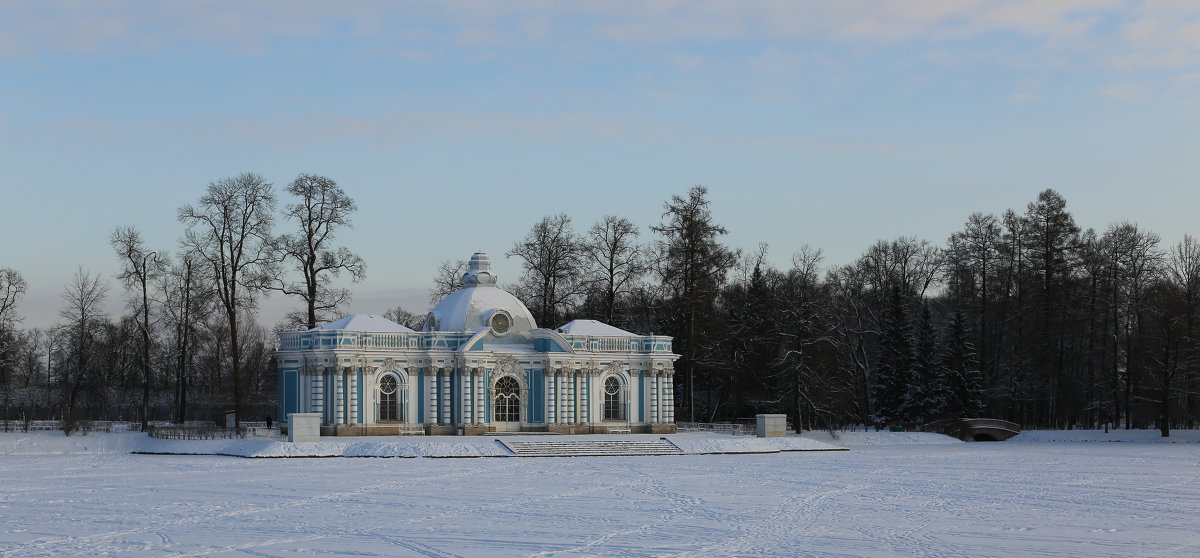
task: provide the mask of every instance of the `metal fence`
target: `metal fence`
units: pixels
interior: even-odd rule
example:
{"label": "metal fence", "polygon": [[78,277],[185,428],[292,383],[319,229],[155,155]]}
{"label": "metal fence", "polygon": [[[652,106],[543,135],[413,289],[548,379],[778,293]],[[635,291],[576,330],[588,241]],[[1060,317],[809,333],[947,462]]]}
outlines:
{"label": "metal fence", "polygon": [[218,428],[214,426],[160,425],[151,425],[147,432],[151,438],[166,439],[198,440],[217,439],[244,439],[252,434],[252,429],[245,426],[234,428]]}
{"label": "metal fence", "polygon": [[[72,432],[86,433],[91,432],[142,432],[140,421],[109,421],[75,420]],[[28,421],[18,420],[9,420],[3,422],[3,430],[10,431],[63,431],[63,420],[32,420]]]}
{"label": "metal fence", "polygon": [[676,422],[676,427],[679,432],[710,432],[735,435],[755,435],[757,431],[757,424],[731,423],[704,423]]}

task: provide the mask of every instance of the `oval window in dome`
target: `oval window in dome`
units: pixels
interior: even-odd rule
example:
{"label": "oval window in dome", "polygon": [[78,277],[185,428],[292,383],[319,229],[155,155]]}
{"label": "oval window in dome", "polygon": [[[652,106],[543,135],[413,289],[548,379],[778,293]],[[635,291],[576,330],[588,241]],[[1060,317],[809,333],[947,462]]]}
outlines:
{"label": "oval window in dome", "polygon": [[509,315],[503,311],[495,311],[489,319],[489,326],[496,335],[501,336],[509,332],[511,328],[512,321]]}

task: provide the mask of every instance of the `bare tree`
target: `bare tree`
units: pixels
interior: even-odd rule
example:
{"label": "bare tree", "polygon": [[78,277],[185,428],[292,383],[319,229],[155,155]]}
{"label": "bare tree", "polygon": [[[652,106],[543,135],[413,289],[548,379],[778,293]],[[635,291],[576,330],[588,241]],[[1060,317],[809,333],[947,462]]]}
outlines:
{"label": "bare tree", "polygon": [[438,267],[433,280],[434,285],[430,292],[430,304],[435,305],[446,296],[462,287],[462,278],[468,268],[467,260],[459,259],[457,260],[445,260]]}
{"label": "bare tree", "polygon": [[1148,294],[1155,312],[1157,347],[1148,353],[1153,364],[1149,370],[1159,389],[1159,427],[1162,437],[1169,437],[1171,420],[1171,399],[1175,393],[1177,378],[1188,377],[1197,365],[1200,353],[1197,349],[1196,328],[1200,313],[1200,245],[1191,235],[1185,235],[1183,239],[1169,250],[1164,263],[1161,282],[1151,287]]}
{"label": "bare tree", "polygon": [[924,297],[931,286],[940,278],[945,262],[943,251],[926,240],[913,237],[901,237],[891,241],[880,240],[870,247],[856,263],[865,274],[874,290],[881,307],[893,286],[899,288],[902,294],[919,299]]}
{"label": "bare tree", "polygon": [[349,273],[353,281],[357,282],[365,278],[366,266],[362,258],[345,247],[331,247],[337,229],[351,226],[350,216],[357,208],[355,203],[333,180],[323,176],[302,174],[287,186],[286,191],[296,197],[299,201],[286,207],[285,215],[299,227],[297,232],[281,236],[279,240],[283,254],[301,274],[303,282],[289,283],[279,280],[276,288],[284,294],[298,296],[307,304],[303,324],[310,329],[329,318],[328,314],[348,302],[352,296],[348,289],[333,287],[332,280],[344,271]]}
{"label": "bare tree", "polygon": [[637,243],[639,232],[637,226],[626,218],[609,215],[604,217],[590,228],[581,246],[586,262],[591,269],[589,274],[601,290],[603,312],[607,323],[614,324],[614,315],[618,297],[628,293],[637,280],[649,270],[643,249]]}
{"label": "bare tree", "polygon": [[425,320],[425,316],[407,311],[399,305],[384,312],[383,317],[404,326],[414,330],[420,330]]}
{"label": "bare tree", "polygon": [[[1113,311],[1114,339],[1123,337],[1125,342],[1124,383],[1124,401],[1126,412],[1126,429],[1132,428],[1132,417],[1129,411],[1138,390],[1138,374],[1143,366],[1136,359],[1140,352],[1137,342],[1143,323],[1146,291],[1160,271],[1163,256],[1158,249],[1159,236],[1152,232],[1141,230],[1136,224],[1128,222],[1110,224],[1102,239],[1112,265]],[[1125,326],[1123,331],[1116,329],[1119,322]],[[1114,358],[1114,377],[1117,362]]]}
{"label": "bare tree", "polygon": [[952,235],[950,241],[951,246],[960,248],[955,258],[966,264],[973,282],[978,286],[979,298],[979,314],[980,329],[978,349],[980,363],[986,367],[989,362],[988,339],[989,291],[989,279],[994,272],[993,268],[999,258],[999,245],[1001,237],[1001,228],[996,215],[977,212],[970,215],[963,230]]}
{"label": "bare tree", "polygon": [[524,272],[520,289],[536,312],[538,322],[545,327],[554,327],[554,323],[564,312],[566,306],[582,292],[581,271],[581,243],[571,227],[572,219],[564,213],[545,217],[535,225],[523,239],[515,243],[512,249],[506,253],[506,258],[515,256],[521,259]]}
{"label": "bare tree", "polygon": [[10,268],[0,268],[0,328],[9,327],[20,319],[15,311],[16,305],[27,290],[27,284],[19,272]]}
{"label": "bare tree", "polygon": [[178,424],[187,421],[192,363],[196,335],[196,325],[206,319],[212,308],[212,294],[206,281],[202,281],[195,262],[196,256],[192,254],[182,253],[161,276],[161,303],[162,313],[172,345],[171,353],[175,379],[174,394],[175,420]]}
{"label": "bare tree", "polygon": [[0,396],[3,400],[3,427],[6,432],[9,427],[9,411],[13,398],[15,386],[15,374],[21,350],[25,344],[23,338],[14,326],[20,319],[15,310],[15,306],[27,288],[23,278],[17,271],[6,268],[0,268]]}
{"label": "bare tree", "polygon": [[16,349],[16,337],[13,329],[15,324],[20,321],[20,317],[16,312],[15,307],[27,289],[27,284],[19,272],[10,268],[0,268],[0,367],[4,366],[6,361]]}
{"label": "bare tree", "polygon": [[243,310],[254,311],[257,296],[266,290],[277,277],[278,257],[271,232],[275,202],[272,185],[256,174],[245,173],[238,176],[219,180],[208,185],[207,191],[196,206],[186,205],[179,209],[178,219],[188,227],[182,240],[183,247],[204,263],[211,278],[215,294],[227,317],[235,416],[235,424],[240,424],[243,401],[241,346],[239,337],[240,315]]}
{"label": "bare tree", "polygon": [[779,341],[778,351],[771,365],[776,377],[780,398],[792,398],[795,413],[794,424],[797,432],[806,426],[811,429],[819,422],[828,427],[849,418],[855,397],[855,379],[852,369],[837,365],[844,362],[838,355],[845,351],[834,325],[833,291],[820,277],[822,251],[805,245],[792,256],[792,268],[781,277],[774,290],[773,311],[778,315],[772,328]]}
{"label": "bare tree", "polygon": [[69,435],[75,426],[75,407],[79,393],[95,372],[93,359],[97,342],[97,329],[105,322],[102,307],[108,287],[98,274],[94,276],[79,268],[71,281],[64,288],[63,299],[65,306],[58,314],[65,320],[64,331],[70,343],[70,365],[63,367],[63,388],[67,397],[63,418],[63,432]]}
{"label": "bare tree", "polygon": [[151,350],[150,297],[150,283],[162,272],[157,252],[148,250],[138,231],[132,226],[116,228],[111,235],[110,242],[122,262],[121,272],[117,276],[127,291],[138,291],[132,301],[141,343],[140,359],[143,389],[141,420],[143,430],[148,429],[152,376],[150,354]]}

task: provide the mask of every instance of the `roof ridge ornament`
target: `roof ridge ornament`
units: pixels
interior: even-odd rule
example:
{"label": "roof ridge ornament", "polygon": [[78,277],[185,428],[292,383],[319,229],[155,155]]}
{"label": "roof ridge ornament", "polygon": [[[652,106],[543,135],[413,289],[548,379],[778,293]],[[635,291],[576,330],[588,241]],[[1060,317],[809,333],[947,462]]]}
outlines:
{"label": "roof ridge ornament", "polygon": [[463,287],[482,286],[495,286],[498,278],[491,270],[491,265],[489,256],[484,252],[476,252],[471,258],[469,264],[467,273],[463,275],[462,280]]}

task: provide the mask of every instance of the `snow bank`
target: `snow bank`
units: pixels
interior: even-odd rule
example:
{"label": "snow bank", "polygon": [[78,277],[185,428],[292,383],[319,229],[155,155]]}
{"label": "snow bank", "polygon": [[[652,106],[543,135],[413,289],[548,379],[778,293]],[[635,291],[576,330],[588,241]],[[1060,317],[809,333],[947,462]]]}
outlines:
{"label": "snow bank", "polygon": [[1061,442],[1118,442],[1141,443],[1200,443],[1200,430],[1172,430],[1168,438],[1163,438],[1158,430],[1124,430],[1114,429],[1107,433],[1102,430],[1027,430],[1009,440],[1011,442],[1031,442],[1038,443]]}
{"label": "snow bank", "polygon": [[80,455],[127,454],[138,450],[142,442],[150,440],[146,434],[134,432],[112,433],[103,433],[95,432],[84,435],[76,434],[68,437],[57,431],[37,431],[35,432],[16,432],[0,433],[0,455],[9,456]]}
{"label": "snow bank", "polygon": [[[0,433],[0,455],[20,455],[31,456],[135,453],[185,455],[220,455],[253,458],[324,457],[454,458],[471,457],[511,457],[513,453],[493,436],[459,437],[442,436],[414,437],[326,438],[319,442],[292,443],[276,440],[249,439],[241,440],[164,440],[150,438],[142,433],[92,433],[86,436],[66,437],[56,432]],[[785,451],[817,451],[846,449],[837,445],[804,437],[764,438],[718,435],[707,433],[689,433],[665,436],[686,454],[769,453]],[[504,438],[515,441],[546,440],[545,435],[513,435]],[[614,440],[613,435],[584,435],[569,437],[573,440]],[[635,439],[664,437],[657,435],[632,435],[625,438]]]}
{"label": "snow bank", "polygon": [[424,438],[372,437],[368,438],[331,438],[318,442],[302,442],[294,443],[272,440],[181,441],[175,440],[150,440],[136,451],[143,453],[160,453],[202,455],[223,455],[252,458],[325,457],[375,457],[398,458],[433,457],[488,457],[511,456],[511,452],[491,438],[428,437]]}
{"label": "snow bank", "polygon": [[832,436],[827,432],[806,432],[803,436],[819,441],[850,448],[876,446],[913,445],[935,445],[960,444],[964,442],[944,434],[921,432],[890,432],[834,431]]}
{"label": "snow bank", "polygon": [[745,436],[719,435],[696,433],[666,435],[668,440],[688,454],[751,453],[771,453],[783,451],[815,451],[846,450],[844,447],[806,437],[794,437],[762,438]]}

